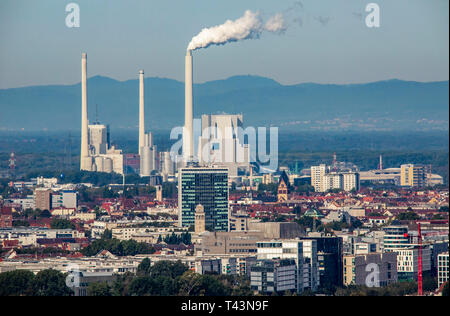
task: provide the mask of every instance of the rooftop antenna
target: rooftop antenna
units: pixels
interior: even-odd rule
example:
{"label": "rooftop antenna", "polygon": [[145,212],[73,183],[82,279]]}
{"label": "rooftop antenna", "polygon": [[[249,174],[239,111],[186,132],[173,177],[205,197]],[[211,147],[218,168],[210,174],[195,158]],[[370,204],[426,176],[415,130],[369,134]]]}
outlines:
{"label": "rooftop antenna", "polygon": [[333,154],[333,161],[332,165],[333,167],[333,171],[337,171],[337,156],[335,151]]}
{"label": "rooftop antenna", "polygon": [[96,109],[95,120],[95,124],[99,124],[98,117],[98,104],[96,104]]}
{"label": "rooftop antenna", "polygon": [[16,163],[16,159],[15,154],[13,151],[10,155],[10,159],[8,161],[10,171],[12,176],[15,178]]}

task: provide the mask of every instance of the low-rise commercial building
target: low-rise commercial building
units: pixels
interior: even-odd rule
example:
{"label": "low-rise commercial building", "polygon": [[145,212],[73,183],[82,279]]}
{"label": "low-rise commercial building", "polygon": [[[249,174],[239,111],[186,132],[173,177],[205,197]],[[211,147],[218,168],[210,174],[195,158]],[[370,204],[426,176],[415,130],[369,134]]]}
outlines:
{"label": "low-rise commercial building", "polygon": [[351,285],[382,286],[397,282],[398,278],[397,273],[397,257],[396,253],[372,253],[374,254],[358,255],[344,255],[343,262],[344,285]]}

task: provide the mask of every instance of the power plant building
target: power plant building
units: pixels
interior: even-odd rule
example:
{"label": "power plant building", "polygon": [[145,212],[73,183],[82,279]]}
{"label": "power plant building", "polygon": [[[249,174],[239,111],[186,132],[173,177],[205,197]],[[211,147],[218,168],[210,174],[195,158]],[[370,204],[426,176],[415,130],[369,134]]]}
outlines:
{"label": "power plant building", "polygon": [[82,78],[81,82],[82,92],[82,115],[81,138],[80,170],[111,173],[114,172],[122,175],[124,171],[123,163],[124,163],[122,151],[115,148],[114,146],[110,146],[110,138],[109,127],[96,122],[95,124],[89,125],[88,117],[87,96],[87,53],[82,53]]}
{"label": "power plant building", "polygon": [[145,119],[144,92],[144,71],[140,69],[139,74],[139,144],[140,166],[140,177],[149,177],[155,169],[157,171],[157,162],[156,164],[157,151],[156,146],[153,145],[153,138],[151,132],[145,133]]}
{"label": "power plant building", "polygon": [[244,144],[243,125],[243,114],[235,115],[220,114],[222,115],[202,115],[201,122],[202,132],[198,144],[198,160],[200,164],[207,165],[214,165],[220,167],[225,167],[229,169],[230,176],[234,177],[238,175],[238,168],[249,172],[250,154],[248,144]]}

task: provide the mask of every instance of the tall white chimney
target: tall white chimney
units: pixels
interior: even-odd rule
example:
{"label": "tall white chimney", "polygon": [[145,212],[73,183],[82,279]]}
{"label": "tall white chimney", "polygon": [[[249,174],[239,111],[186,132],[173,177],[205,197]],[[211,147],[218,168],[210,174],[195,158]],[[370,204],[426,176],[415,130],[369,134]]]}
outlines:
{"label": "tall white chimney", "polygon": [[192,94],[193,86],[193,61],[191,51],[187,50],[185,61],[185,122],[183,140],[183,155],[186,162],[192,159],[194,150],[193,137],[193,92]]}
{"label": "tall white chimney", "polygon": [[81,135],[81,139],[80,170],[89,170],[92,168],[89,164],[88,133],[88,125],[87,102],[87,53],[82,53],[81,69],[82,71],[81,85],[82,93],[82,118]]}
{"label": "tall white chimney", "polygon": [[145,145],[145,125],[144,104],[144,71],[140,69],[139,74],[139,155],[142,155],[142,149]]}

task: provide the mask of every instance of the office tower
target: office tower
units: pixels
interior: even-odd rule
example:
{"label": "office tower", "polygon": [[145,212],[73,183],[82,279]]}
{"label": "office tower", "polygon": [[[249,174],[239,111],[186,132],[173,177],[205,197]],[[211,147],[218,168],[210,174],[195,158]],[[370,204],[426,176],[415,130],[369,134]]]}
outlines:
{"label": "office tower", "polygon": [[[296,287],[297,293],[301,293],[304,289],[305,283],[305,275],[303,249],[303,242],[300,240],[290,239],[292,240],[277,240],[263,241],[257,242],[257,260],[284,259],[289,259],[294,260],[297,268],[297,282]],[[308,268],[306,268],[306,274],[308,274]],[[309,277],[306,275],[306,279]]]}
{"label": "office tower", "polygon": [[51,189],[43,188],[36,188],[34,192],[35,204],[36,209],[45,210],[51,210],[51,204],[52,206],[51,198],[51,194],[52,190]]}
{"label": "office tower", "polygon": [[179,209],[179,226],[191,226],[195,225],[195,217],[196,207],[200,204],[203,206],[205,215],[205,224],[207,230],[222,231],[227,231],[228,227],[228,169],[222,168],[190,167],[179,169],[178,189]]}
{"label": "office tower", "polygon": [[330,288],[342,286],[343,279],[342,272],[343,240],[339,237],[302,237],[303,240],[316,240],[317,245],[318,268],[320,277],[319,281],[321,288]]}
{"label": "office tower", "polygon": [[261,294],[282,293],[289,291],[295,293],[297,290],[297,269],[295,260],[291,259],[271,259],[269,260],[257,260],[255,264],[250,267],[250,285],[252,290],[260,292]]}
{"label": "office tower", "polygon": [[302,240],[303,246],[304,270],[304,289],[309,289],[315,291],[318,289],[320,281],[320,276],[318,262],[317,241],[313,239],[307,240]]}
{"label": "office tower", "polygon": [[384,251],[391,251],[395,249],[402,248],[407,248],[410,243],[410,237],[408,233],[408,226],[404,225],[394,225],[383,228],[384,233],[383,242],[383,247]]}
{"label": "office tower", "polygon": [[400,184],[401,186],[418,187],[423,187],[427,185],[427,174],[425,165],[403,164],[405,165],[401,165]]}
{"label": "office tower", "polygon": [[[397,254],[397,268],[398,278],[402,280],[410,280],[417,279],[418,269],[419,246],[417,242],[417,236],[414,236],[408,232],[408,227],[401,225],[402,226],[393,225],[382,228],[384,229],[383,250],[386,252],[393,252]],[[422,245],[422,271],[431,271],[431,249],[429,245]]]}

